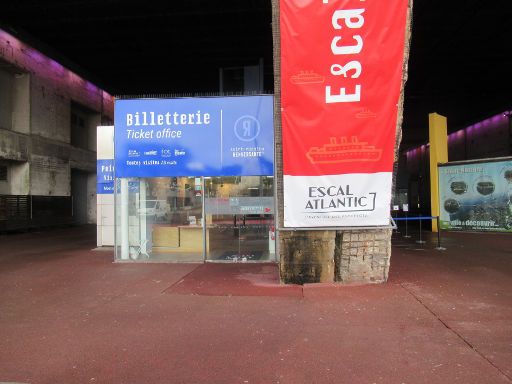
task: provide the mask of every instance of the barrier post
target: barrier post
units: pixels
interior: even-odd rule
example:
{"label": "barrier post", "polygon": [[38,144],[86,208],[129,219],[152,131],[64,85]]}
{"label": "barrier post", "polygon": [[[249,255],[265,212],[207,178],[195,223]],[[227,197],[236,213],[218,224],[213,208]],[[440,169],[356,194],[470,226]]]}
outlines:
{"label": "barrier post", "polygon": [[437,250],[446,250],[446,248],[443,248],[441,245],[441,232],[440,221],[440,217],[438,216],[436,217],[437,225],[437,229],[438,245]]}
{"label": "barrier post", "polygon": [[405,222],[405,233],[404,238],[410,238],[410,236],[408,234],[408,214],[409,213],[405,212],[405,217],[406,215]]}
{"label": "barrier post", "polygon": [[419,244],[424,244],[425,242],[426,241],[422,241],[422,217],[420,217],[419,220],[419,241],[416,242]]}

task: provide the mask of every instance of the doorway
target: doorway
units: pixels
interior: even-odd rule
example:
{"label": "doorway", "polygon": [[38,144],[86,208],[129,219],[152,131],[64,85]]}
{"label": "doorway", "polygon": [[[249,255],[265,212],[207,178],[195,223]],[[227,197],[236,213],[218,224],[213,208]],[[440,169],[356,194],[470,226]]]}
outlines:
{"label": "doorway", "polygon": [[208,246],[206,250],[206,260],[220,262],[241,262],[275,261],[274,194],[273,176],[239,176],[235,177],[205,177],[205,201],[204,205]]}
{"label": "doorway", "polygon": [[72,207],[73,223],[79,225],[88,224],[88,173],[75,169],[71,169],[71,185]]}

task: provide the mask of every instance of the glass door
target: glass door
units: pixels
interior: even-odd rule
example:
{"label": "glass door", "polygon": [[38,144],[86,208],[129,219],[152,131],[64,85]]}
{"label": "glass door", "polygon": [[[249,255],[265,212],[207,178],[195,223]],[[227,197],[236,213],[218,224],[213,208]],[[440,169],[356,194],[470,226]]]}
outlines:
{"label": "glass door", "polygon": [[207,238],[206,251],[206,258],[210,261],[230,261],[234,262],[259,261],[275,261],[274,206],[273,177],[267,176],[240,176],[238,177],[219,177],[205,178],[205,213]]}

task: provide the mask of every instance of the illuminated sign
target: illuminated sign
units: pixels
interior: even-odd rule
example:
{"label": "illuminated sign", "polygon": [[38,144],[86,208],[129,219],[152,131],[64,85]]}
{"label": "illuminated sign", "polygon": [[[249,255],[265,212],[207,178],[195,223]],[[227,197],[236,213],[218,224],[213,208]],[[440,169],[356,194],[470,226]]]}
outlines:
{"label": "illuminated sign", "polygon": [[272,175],[274,155],[273,130],[273,96],[252,96],[248,97],[227,97],[164,99],[137,99],[115,100],[115,157],[116,177],[212,176]]}

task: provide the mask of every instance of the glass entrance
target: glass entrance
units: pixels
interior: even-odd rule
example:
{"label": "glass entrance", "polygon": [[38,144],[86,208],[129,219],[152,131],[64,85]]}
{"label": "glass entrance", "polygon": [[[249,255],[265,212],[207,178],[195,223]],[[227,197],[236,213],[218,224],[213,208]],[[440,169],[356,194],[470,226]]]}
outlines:
{"label": "glass entrance", "polygon": [[205,212],[207,237],[206,254],[206,259],[210,261],[275,261],[274,199],[273,176],[239,176],[237,177],[205,177]]}
{"label": "glass entrance", "polygon": [[202,211],[202,178],[196,177],[163,177],[161,178],[119,179],[118,195],[116,201],[117,239],[121,240],[120,245],[116,250],[116,259],[126,261],[157,261],[200,262],[204,260],[204,237]]}

